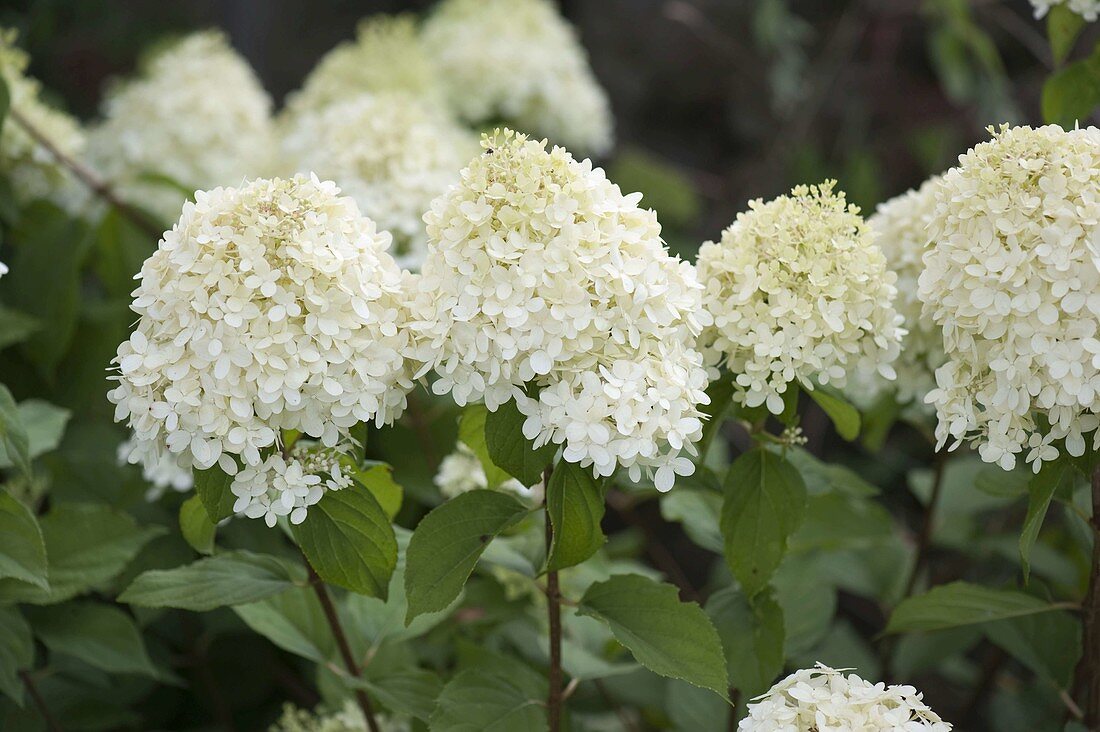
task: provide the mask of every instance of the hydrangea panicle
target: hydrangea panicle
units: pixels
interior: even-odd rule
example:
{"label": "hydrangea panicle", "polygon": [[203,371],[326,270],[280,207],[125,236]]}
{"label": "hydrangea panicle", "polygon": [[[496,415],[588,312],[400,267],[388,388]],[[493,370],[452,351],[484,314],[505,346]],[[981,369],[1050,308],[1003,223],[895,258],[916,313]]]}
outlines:
{"label": "hydrangea panicle", "polygon": [[1100,222],[1100,128],[1067,130],[1051,125],[1038,128],[1005,126],[991,132],[993,138],[970,149],[934,189],[935,207],[930,224],[931,247],[926,253],[918,287],[925,317],[941,327],[947,360],[936,372],[937,387],[926,398],[937,409],[937,441],[953,448],[966,441],[976,442],[982,459],[1012,470],[1021,452],[1037,471],[1043,462],[1056,459],[1062,445],[1071,456],[1084,455],[1092,432],[1092,449],[1100,449],[1100,274],[1096,253]]}
{"label": "hydrangea panicle", "polygon": [[812,669],[799,670],[779,682],[748,705],[748,714],[738,725],[739,732],[815,732],[819,730],[859,730],[863,732],[950,732],[952,725],[945,722],[922,701],[922,696],[913,686],[875,684],[819,663]]}
{"label": "hydrangea panicle", "polygon": [[833,180],[818,186],[800,186],[768,203],[754,199],[717,242],[706,242],[700,249],[697,263],[699,278],[706,288],[704,303],[715,321],[702,335],[699,342],[710,368],[725,367],[732,373],[739,388],[734,398],[751,408],[764,404],[773,415],[783,412],[783,394],[795,380],[810,390],[818,383],[843,387],[851,374],[862,372],[892,379],[904,329],[892,303],[896,296],[895,278],[856,206],[848,204],[842,192],[834,192]]}
{"label": "hydrangea panicle", "polygon": [[548,136],[552,141],[589,154],[604,154],[612,145],[612,123],[608,99],[591,71],[586,54],[575,33],[550,0],[443,0],[426,22],[422,39],[444,78],[451,105],[462,119],[476,125],[499,119],[526,132]]}
{"label": "hydrangea panicle", "polygon": [[258,466],[247,465],[234,475],[230,489],[236,499],[232,510],[250,518],[263,518],[269,527],[274,527],[279,517],[288,516],[291,524],[299,524],[306,519],[308,507],[320,501],[326,491],[350,487],[353,480],[342,463],[350,448],[350,443],[344,443],[332,449],[312,442],[299,440],[287,455],[277,452],[272,453]]}
{"label": "hydrangea panicle", "polygon": [[[184,464],[203,470],[216,464],[231,475],[240,467],[267,471],[278,470],[270,454],[283,430],[296,430],[334,448],[358,422],[388,423],[401,414],[417,368],[427,359],[407,323],[413,276],[400,270],[387,251],[391,240],[330,182],[300,176],[292,179],[254,180],[241,187],[199,192],[142,267],[132,307],[140,317],[132,336],[120,345],[116,359],[118,385],[108,396],[116,406],[116,418],[132,427],[137,451],[156,451],[163,445]],[[263,494],[247,493],[265,506]],[[294,500],[291,510],[307,504]]]}
{"label": "hydrangea panicle", "polygon": [[416,310],[426,339],[437,349],[435,393],[450,393],[459,405],[482,399],[491,411],[513,398],[526,418],[522,431],[538,444],[562,444],[564,458],[605,476],[622,466],[636,481],[644,472],[655,473],[656,487],[665,490],[694,467],[688,458],[701,434],[707,375],[693,341],[709,319],[701,304],[701,290],[691,265],[667,254],[655,213],[639,207],[640,194],[625,195],[587,160],[577,161],[567,151],[507,130],[484,138],[485,151],[462,171],[461,183],[436,200],[425,217],[429,243]]}

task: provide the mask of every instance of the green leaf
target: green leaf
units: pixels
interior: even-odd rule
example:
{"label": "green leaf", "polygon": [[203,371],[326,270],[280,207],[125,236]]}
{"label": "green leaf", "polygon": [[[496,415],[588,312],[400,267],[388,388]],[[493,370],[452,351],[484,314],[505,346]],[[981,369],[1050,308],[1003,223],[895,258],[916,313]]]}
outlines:
{"label": "green leaf", "polygon": [[294,536],[313,569],[326,582],[363,594],[385,598],[389,581],[397,562],[397,544],[393,528],[387,515],[369,489],[351,487],[336,491],[328,491],[316,505],[311,508],[304,522],[291,528]]}
{"label": "green leaf", "polygon": [[393,712],[427,721],[435,708],[436,702],[443,689],[443,684],[436,674],[422,669],[404,669],[393,671],[387,669],[372,675],[368,666],[366,672],[366,677],[362,679],[348,679],[356,686],[361,686]]}
{"label": "green leaf", "polygon": [[199,553],[208,555],[213,553],[217,525],[212,522],[199,496],[193,495],[181,504],[179,516],[179,522],[182,534],[187,543]]}
{"label": "green leaf", "polygon": [[[29,399],[21,402],[18,406],[21,421],[27,433],[29,458],[33,459],[41,455],[54,450],[59,446],[66,426],[71,416],[71,412],[38,399]],[[12,464],[2,444],[0,444],[0,467],[8,467]]]}
{"label": "green leaf", "polygon": [[670,680],[666,685],[665,709],[673,725],[672,729],[678,732],[727,732],[732,711],[727,701],[708,691],[684,682]]}
{"label": "green leaf", "polygon": [[892,633],[937,630],[1055,611],[1064,608],[1064,605],[1051,604],[1032,596],[1015,591],[990,588],[959,581],[933,588],[925,594],[911,597],[901,602],[893,612],[884,633]]}
{"label": "green leaf", "polygon": [[462,412],[459,422],[458,439],[473,451],[478,458],[486,475],[488,488],[494,488],[505,482],[511,478],[508,472],[495,464],[490,456],[486,438],[486,420],[489,413],[486,407],[480,404],[468,405]]}
{"label": "green leaf", "polygon": [[29,508],[6,492],[0,491],[0,578],[12,578],[35,585],[45,590],[49,590],[46,550],[42,533],[37,521]]}
{"label": "green leaf", "polygon": [[1019,541],[1019,550],[1025,584],[1030,578],[1030,554],[1043,523],[1051,501],[1061,481],[1065,466],[1062,461],[1046,462],[1040,472],[1031,479],[1028,484],[1029,499],[1027,512]]}
{"label": "green leaf", "polygon": [[1100,52],[1095,51],[1088,58],[1069,64],[1050,76],[1043,86],[1041,104],[1043,117],[1046,122],[1058,124],[1067,129],[1078,123],[1085,124],[1091,116],[1100,101]]}
{"label": "green leaf", "polygon": [[682,602],[675,587],[635,574],[613,575],[609,580],[591,585],[579,603],[578,614],[596,617],[607,622],[616,638],[631,651],[638,662],[659,675],[683,680],[700,687],[712,690],[725,698],[728,687],[726,663],[721,650],[721,640],[706,613],[695,603]]}
{"label": "green leaf", "polygon": [[822,409],[833,423],[839,435],[847,441],[853,441],[859,437],[861,426],[860,416],[856,409],[834,390],[818,385],[815,389],[808,391],[810,396]]}
{"label": "green leaf", "polygon": [[30,627],[17,608],[0,606],[0,690],[22,707],[23,687],[18,671],[31,667],[34,662],[34,644]]}
{"label": "green leaf", "polygon": [[10,578],[0,580],[0,602],[11,601],[44,604],[61,602],[89,589],[101,587],[120,572],[151,539],[164,533],[164,529],[156,526],[139,527],[131,516],[115,509],[96,504],[66,504],[56,505],[40,522],[48,562],[49,590]]}
{"label": "green leaf", "polygon": [[436,706],[430,718],[429,728],[434,732],[513,732],[517,730],[541,730],[547,727],[544,682],[532,671],[517,674],[514,668],[496,669],[486,667],[470,669],[456,674],[444,687],[437,700]]}
{"label": "green leaf", "polygon": [[263,636],[282,649],[318,663],[325,663],[335,656],[336,649],[333,635],[316,594],[312,588],[295,587],[261,601],[235,606],[234,611],[252,630]]}
{"label": "green leaf", "polygon": [[762,448],[756,448],[739,457],[731,466],[725,482],[725,499],[722,510],[721,527],[725,541],[726,559],[734,575],[750,597],[761,590],[779,565],[786,551],[788,539],[801,522],[806,504],[806,488],[800,473],[786,459]]}
{"label": "green leaf", "polygon": [[390,520],[394,518],[401,507],[403,499],[403,489],[393,478],[393,470],[391,466],[385,463],[373,462],[362,468],[355,468],[351,474],[355,481],[372,493]]}
{"label": "green leaf", "polygon": [[52,652],[66,654],[109,673],[135,674],[158,678],[162,677],[149,657],[139,629],[131,617],[117,608],[99,603],[79,601],[35,609],[29,616],[35,634]]}
{"label": "green leaf", "polygon": [[1067,612],[1051,612],[1007,619],[983,624],[981,628],[990,641],[1005,650],[1024,665],[1040,676],[1053,682],[1057,687],[1065,689],[1070,688],[1074,670],[1082,653],[1081,623]]}
{"label": "green leaf", "polygon": [[721,512],[722,494],[709,490],[689,488],[677,486],[677,488],[659,497],[662,517],[667,521],[680,522],[689,538],[697,545],[720,555],[724,548],[724,541],[720,530],[718,517]]}
{"label": "green leaf", "polygon": [[552,541],[547,560],[547,570],[554,571],[577,565],[589,558],[607,541],[600,525],[605,509],[602,487],[592,475],[591,470],[562,460],[553,469],[546,491],[546,503],[553,529]]}
{"label": "green leaf", "polygon": [[32,317],[15,310],[0,305],[0,349],[25,341],[31,335],[41,327],[40,323]]}
{"label": "green leaf", "polygon": [[28,477],[32,476],[30,460],[29,438],[18,408],[12,395],[6,386],[0,383],[0,448],[5,456]]}
{"label": "green leaf", "polygon": [[1085,21],[1083,17],[1069,9],[1068,5],[1058,4],[1049,9],[1047,17],[1047,35],[1050,43],[1053,59],[1056,66],[1060,66],[1068,58],[1077,38],[1084,27]]}
{"label": "green leaf", "polygon": [[189,565],[167,570],[150,570],[139,575],[119,597],[118,601],[144,607],[170,607],[203,612],[219,607],[251,603],[284,591],[294,586],[294,580],[286,564],[273,556],[256,554],[242,550],[222,553],[199,560]]}
{"label": "green leaf", "polygon": [[457,598],[479,558],[490,541],[499,534],[519,522],[529,511],[521,502],[506,494],[489,490],[475,490],[460,495],[437,507],[421,519],[410,540],[406,556],[405,587],[408,602],[407,621],[423,613],[442,610]]}
{"label": "green leaf", "polygon": [[743,698],[750,699],[766,691],[783,669],[785,632],[783,611],[769,592],[759,593],[752,602],[736,587],[727,587],[712,595],[707,601],[706,610],[720,637],[726,660],[730,686],[739,690]]}
{"label": "green leaf", "polygon": [[230,489],[233,477],[225,473],[216,463],[212,468],[204,469],[194,469],[194,490],[201,500],[210,520],[215,524],[233,515],[233,506],[235,502],[235,497]]}
{"label": "green leaf", "polygon": [[536,485],[542,478],[543,471],[550,466],[558,447],[550,442],[535,450],[532,442],[523,435],[523,427],[525,418],[519,411],[514,401],[512,400],[486,415],[485,430],[485,437],[488,453],[493,463],[528,487]]}

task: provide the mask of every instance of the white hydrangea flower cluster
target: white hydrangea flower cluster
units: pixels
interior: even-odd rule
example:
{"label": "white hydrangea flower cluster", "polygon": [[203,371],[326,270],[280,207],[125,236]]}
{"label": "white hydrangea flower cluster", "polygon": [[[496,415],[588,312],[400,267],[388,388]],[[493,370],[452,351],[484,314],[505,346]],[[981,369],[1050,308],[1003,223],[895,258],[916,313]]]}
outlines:
{"label": "white hydrangea flower cluster", "polygon": [[608,100],[591,71],[586,54],[571,26],[561,17],[551,0],[443,0],[424,25],[423,41],[444,78],[451,105],[462,118],[473,124],[502,120],[526,132],[548,136],[551,140],[585,153],[599,155],[608,151],[612,143],[612,122]]}
{"label": "white hydrangea flower cluster", "polygon": [[[275,724],[270,727],[269,732],[367,732],[368,728],[362,712],[354,702],[349,700],[340,711],[328,714],[298,709],[291,705],[285,705],[283,715]],[[404,718],[376,713],[375,718],[380,732],[411,732],[410,722]]]}
{"label": "white hydrangea flower cluster", "polygon": [[898,295],[895,303],[907,332],[902,344],[902,350],[894,366],[897,376],[892,384],[874,375],[857,375],[850,387],[849,394],[857,404],[866,408],[889,386],[893,387],[898,403],[916,415],[930,416],[933,410],[923,399],[935,386],[935,370],[945,361],[942,331],[937,325],[922,317],[922,304],[918,296],[918,279],[924,267],[922,258],[929,242],[928,226],[935,207],[934,189],[941,177],[933,176],[919,187],[880,204],[868,222],[875,235],[875,240],[887,259],[888,265],[896,274]]}
{"label": "white hydrangea flower cluster", "polygon": [[895,278],[857,207],[847,204],[843,192],[834,192],[835,181],[827,181],[819,186],[798,186],[790,193],[766,203],[759,199],[749,202],[749,211],[740,213],[718,242],[706,242],[700,249],[697,264],[699,278],[706,289],[703,301],[715,320],[699,340],[709,367],[726,366],[740,388],[734,398],[752,408],[764,404],[773,415],[783,413],[783,393],[794,380],[811,390],[818,383],[843,387],[852,373],[876,373],[889,380],[896,376],[891,365],[899,355],[902,335],[901,317],[892,305],[896,296]]}
{"label": "white hydrangea flower cluster", "polygon": [[824,732],[828,730],[858,730],[862,732],[950,732],[952,725],[945,722],[922,701],[922,696],[913,686],[873,684],[853,674],[848,675],[819,663],[814,668],[799,670],[779,682],[768,691],[748,705],[748,716],[740,721],[738,728],[741,732]]}
{"label": "white hydrangea flower cluster", "polygon": [[376,15],[360,22],[355,40],[339,44],[325,55],[307,77],[301,89],[288,96],[286,112],[290,117],[302,111],[317,110],[335,102],[340,102],[363,93],[380,93],[396,91],[407,93],[430,105],[445,108],[446,104],[441,79],[430,56],[421,44],[416,18],[410,14]]}
{"label": "white hydrangea flower cluster", "polygon": [[230,45],[221,32],[206,31],[189,35],[153,56],[148,62],[141,77],[113,88],[103,102],[104,119],[89,132],[88,163],[114,185],[120,197],[169,221],[176,219],[185,196],[178,186],[193,190],[240,184],[246,176],[262,175],[270,169],[275,140],[271,117],[272,101],[247,63]]}
{"label": "white hydrangea flower cluster", "polygon": [[0,262],[0,277],[1,277],[9,272],[9,268],[2,262]]}
{"label": "white hydrangea flower cluster", "polygon": [[396,257],[402,266],[418,270],[427,246],[423,217],[432,200],[458,181],[460,170],[478,150],[476,137],[437,109],[432,109],[406,93],[392,92],[379,94],[361,94],[346,101],[296,114],[284,126],[282,146],[287,165],[296,172],[312,172],[337,182],[379,226],[394,235]]}
{"label": "white hydrangea flower cluster", "polygon": [[344,469],[341,462],[350,446],[347,442],[332,449],[309,441],[300,441],[293,446],[289,457],[277,452],[270,455],[258,466],[247,465],[234,476],[230,488],[236,499],[232,510],[249,518],[262,518],[269,527],[275,526],[279,517],[288,516],[291,524],[300,524],[305,520],[308,508],[320,501],[326,491],[343,489],[352,486],[352,478]]}
{"label": "white hydrangea flower cluster", "polygon": [[1039,19],[1045,16],[1052,7],[1065,4],[1069,9],[1089,22],[1096,22],[1100,16],[1100,0],[1031,0],[1035,18]]}
{"label": "white hydrangea flower cluster", "polygon": [[[444,457],[440,463],[434,482],[444,497],[449,499],[470,491],[489,488],[489,482],[481,461],[469,446],[458,440],[455,451]],[[498,490],[511,493],[535,503],[542,503],[543,489],[541,483],[529,488],[512,478],[495,487]]]}
{"label": "white hydrangea flower cluster", "polygon": [[[70,210],[79,205],[80,197],[77,193],[77,184],[51,153],[30,136],[24,127],[13,120],[7,120],[0,129],[0,173],[9,178],[16,198],[22,203],[41,198],[49,199]],[[10,108],[14,110],[47,139],[63,154],[73,158],[79,157],[85,145],[85,135],[78,122],[73,117],[44,103],[41,99],[41,87],[38,81],[25,75],[30,57],[17,45],[17,34],[14,30],[0,28],[0,75],[8,88]]]}
{"label": "white hydrangea flower cluster", "polygon": [[400,270],[386,251],[391,240],[330,182],[300,176],[289,180],[257,180],[240,187],[197,192],[195,202],[185,203],[182,216],[143,265],[132,307],[140,316],[135,332],[117,350],[118,386],[109,393],[118,420],[128,422],[140,452],[154,452],[164,446],[184,463],[203,470],[216,464],[232,475],[239,466],[273,468],[264,454],[278,444],[282,430],[297,430],[334,448],[353,425],[367,420],[388,424],[403,411],[417,365],[426,361],[409,327],[408,295],[413,276]]}
{"label": "white hydrangea flower cluster", "polygon": [[193,486],[193,473],[184,455],[170,453],[164,446],[153,443],[139,443],[129,438],[119,445],[117,453],[120,464],[128,463],[141,466],[143,478],[151,485],[145,494],[146,501],[156,501],[169,489],[178,492],[188,492]]}
{"label": "white hydrangea flower cluster", "polygon": [[[693,341],[710,318],[701,307],[701,290],[691,265],[667,254],[655,213],[638,207],[640,194],[625,195],[588,161],[577,162],[567,151],[507,130],[482,140],[486,150],[463,170],[461,183],[436,200],[425,217],[430,245],[416,307],[421,326],[437,351],[435,393],[450,393],[459,405],[482,399],[492,412],[512,398],[526,418],[523,433],[538,444],[564,444],[564,458],[606,477],[619,465],[635,480],[655,470],[657,487],[668,491],[677,475],[691,474],[694,465],[680,453],[693,454],[702,426],[699,404],[706,404],[707,375]],[[525,394],[525,384],[539,391]]]}
{"label": "white hydrangea flower cluster", "polygon": [[1058,456],[1060,440],[1069,454],[1080,457],[1087,450],[1088,433],[1095,432],[1092,449],[1100,449],[1100,299],[1100,130],[1093,127],[1068,131],[1054,125],[1037,128],[1022,127],[991,129],[993,139],[969,150],[935,189],[935,208],[930,228],[932,246],[926,254],[918,288],[925,315],[941,327],[948,361],[936,371],[937,387],[926,397],[937,411],[939,445],[976,441],[981,457],[1008,470],[1015,466],[1017,454],[1027,450],[1026,459],[1035,469]]}

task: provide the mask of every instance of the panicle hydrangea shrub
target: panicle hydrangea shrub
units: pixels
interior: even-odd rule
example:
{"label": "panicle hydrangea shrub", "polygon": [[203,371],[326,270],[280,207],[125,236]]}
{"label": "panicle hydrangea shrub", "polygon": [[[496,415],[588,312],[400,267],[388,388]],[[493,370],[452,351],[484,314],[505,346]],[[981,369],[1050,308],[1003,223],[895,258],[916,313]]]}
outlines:
{"label": "panicle hydrangea shrub", "polygon": [[896,287],[898,292],[895,305],[902,318],[906,332],[899,357],[893,365],[897,378],[889,382],[876,375],[857,374],[847,391],[856,403],[866,409],[885,390],[892,388],[898,402],[915,414],[930,416],[934,410],[923,400],[935,386],[935,370],[945,361],[942,332],[939,326],[921,317],[922,304],[918,296],[918,279],[923,269],[923,256],[929,242],[928,226],[935,206],[933,190],[940,176],[934,176],[915,189],[895,197],[879,205],[867,222],[875,234],[875,241],[886,257],[888,266],[897,276]]}
{"label": "panicle hydrangea shrub", "polygon": [[443,0],[426,21],[423,32],[424,47],[431,53],[444,80],[450,103],[460,117],[473,124],[502,120],[523,131],[548,136],[552,141],[589,154],[604,154],[612,145],[612,121],[607,97],[591,71],[586,54],[575,33],[550,0]]}
{"label": "panicle hydrangea shrub", "polygon": [[423,217],[432,200],[458,181],[459,171],[478,149],[476,137],[437,109],[426,106],[418,99],[400,91],[377,94],[361,94],[348,100],[294,115],[282,128],[282,149],[288,166],[296,172],[312,172],[338,183],[344,193],[355,199],[363,212],[395,237],[394,251],[400,265],[418,270],[427,246]]}
{"label": "panicle hydrangea shrub", "polygon": [[1060,5],[1065,5],[1070,10],[1079,15],[1087,21],[1094,22],[1100,18],[1100,0],[1030,0],[1034,10],[1034,15],[1036,19],[1042,18],[1049,12],[1051,8]]}
{"label": "panicle hydrangea shrub", "polygon": [[886,259],[856,206],[847,203],[843,192],[834,192],[833,180],[818,186],[799,186],[770,202],[750,201],[748,211],[740,213],[718,242],[705,242],[697,259],[698,277],[705,287],[704,304],[713,316],[713,325],[704,331],[699,341],[709,367],[729,369],[739,388],[734,398],[752,408],[764,404],[774,415],[783,412],[783,394],[794,381],[811,390],[817,383],[843,387],[851,373],[876,373],[887,380],[896,377],[892,365],[899,353],[902,335],[901,317],[894,308],[896,275],[888,270]]}
{"label": "panicle hydrangea shrub", "polygon": [[[81,205],[84,199],[77,185],[49,150],[40,145],[16,120],[6,120],[0,129],[0,173],[7,177],[18,200],[23,203],[40,198],[47,198],[70,210]],[[17,46],[16,30],[0,28],[0,75],[8,89],[10,107],[46,138],[64,155],[77,159],[82,153],[86,140],[80,125],[73,117],[44,103],[41,98],[41,87],[38,81],[26,75],[29,56]]]}
{"label": "panicle hydrangea shrub", "polygon": [[440,76],[421,42],[416,18],[412,14],[376,15],[359,22],[355,40],[341,43],[326,54],[309,74],[300,90],[288,95],[285,114],[293,115],[304,111],[317,110],[330,104],[343,101],[363,93],[404,92],[416,97],[424,103],[445,108],[444,92]]}
{"label": "panicle hydrangea shrub", "polygon": [[[390,241],[333,183],[300,176],[287,180],[255,180],[240,187],[200,191],[142,267],[132,307],[139,317],[135,332],[118,348],[116,386],[109,394],[118,418],[133,429],[134,448],[130,461],[156,461],[165,447],[184,464],[201,470],[216,465],[233,476],[241,466],[254,471],[238,477],[238,509],[250,516],[260,511],[243,498],[269,506],[271,495],[255,490],[255,472],[270,474],[290,465],[270,456],[284,429],[302,432],[332,449],[346,439],[349,428],[360,422],[389,423],[403,411],[418,363],[427,359],[408,327],[408,299],[414,276],[400,270],[387,251]],[[287,514],[317,496],[297,484]]]}
{"label": "panicle hydrangea shrub", "polygon": [[484,139],[485,151],[462,171],[461,183],[436,200],[425,217],[429,243],[416,310],[426,337],[437,351],[435,393],[450,393],[460,406],[482,398],[491,412],[513,398],[526,418],[523,433],[538,444],[563,444],[564,459],[605,476],[622,466],[634,480],[655,470],[657,488],[669,490],[676,474],[687,475],[695,469],[684,453],[692,454],[702,428],[699,405],[707,403],[707,376],[693,342],[708,320],[693,267],[666,252],[655,213],[639,207],[640,194],[625,195],[587,160],[577,161],[567,151],[507,130]]}
{"label": "panicle hydrangea shrub", "polygon": [[[982,459],[1012,470],[1020,452],[1035,469],[1058,456],[1060,443],[1071,456],[1083,455],[1100,421],[1100,154],[1100,128],[1069,130],[1052,126],[991,129],[992,139],[969,150],[935,188],[935,206],[930,228],[931,247],[925,255],[918,287],[925,317],[942,327],[947,362],[936,371],[937,387],[926,398],[937,409],[937,440],[954,448],[966,440],[976,442]],[[1092,449],[1100,448],[1100,434],[1095,435]]]}
{"label": "panicle hydrangea shrub", "polygon": [[953,726],[945,722],[922,701],[922,696],[913,686],[876,684],[818,663],[815,668],[799,670],[779,682],[765,694],[753,700],[748,706],[748,714],[738,725],[739,732],[805,732],[831,730],[858,730],[862,732],[949,732]]}
{"label": "panicle hydrangea shrub", "polygon": [[113,184],[119,196],[170,221],[177,216],[184,197],[176,185],[195,190],[242,183],[242,179],[268,173],[275,141],[271,119],[272,101],[245,60],[230,45],[221,31],[205,31],[191,34],[160,51],[147,61],[140,77],[110,88],[102,106],[103,120],[90,130],[87,156],[89,164]]}

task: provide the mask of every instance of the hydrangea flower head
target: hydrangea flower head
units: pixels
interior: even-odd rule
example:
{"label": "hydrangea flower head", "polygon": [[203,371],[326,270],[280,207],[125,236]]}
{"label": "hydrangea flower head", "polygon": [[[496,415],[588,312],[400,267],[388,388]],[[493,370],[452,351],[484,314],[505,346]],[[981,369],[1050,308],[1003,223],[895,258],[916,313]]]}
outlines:
{"label": "hydrangea flower head", "polygon": [[922,701],[922,696],[913,686],[876,684],[818,663],[815,668],[799,670],[779,682],[765,694],[753,700],[748,706],[748,716],[740,721],[738,728],[741,732],[815,732],[827,730],[859,730],[863,732],[949,732],[953,726],[945,722]]}
{"label": "hydrangea flower head", "polygon": [[698,274],[706,289],[704,303],[715,319],[699,340],[709,366],[728,368],[739,388],[734,397],[751,408],[763,404],[775,415],[783,411],[782,395],[795,380],[810,390],[818,383],[843,387],[851,373],[875,372],[887,379],[895,378],[892,364],[899,354],[902,334],[901,317],[892,306],[896,295],[895,278],[857,207],[848,204],[843,193],[833,191],[834,181],[817,186],[800,186],[770,202],[750,201],[748,211],[740,213],[718,242],[705,242],[698,255]]}
{"label": "hydrangea flower head", "polygon": [[[0,173],[10,180],[14,194],[21,203],[40,198],[48,198],[67,208],[79,205],[80,195],[74,196],[76,184],[50,151],[43,147],[16,121],[8,120],[0,128]],[[10,107],[55,145],[61,153],[74,158],[79,157],[85,145],[85,136],[78,122],[72,117],[45,104],[41,99],[41,87],[38,81],[26,75],[29,59],[28,55],[16,45],[17,34],[14,30],[0,28],[0,75],[8,89]]]}
{"label": "hydrangea flower head", "polygon": [[923,257],[929,242],[929,223],[935,207],[934,190],[940,176],[933,176],[919,187],[880,204],[868,222],[875,235],[875,240],[887,258],[888,266],[896,273],[898,294],[895,305],[904,320],[903,324],[907,331],[898,360],[893,364],[898,377],[891,383],[875,375],[858,374],[849,391],[855,402],[867,408],[889,386],[893,387],[897,401],[916,414],[927,416],[934,410],[923,399],[935,386],[934,371],[945,361],[941,328],[921,316],[922,304],[918,296],[918,279],[924,268]]}
{"label": "hydrangea flower head", "polygon": [[589,67],[587,56],[572,27],[561,17],[551,0],[442,0],[424,26],[423,41],[444,78],[451,105],[463,119],[474,124],[500,120],[527,132],[548,136],[552,141],[589,154],[602,154],[612,146],[612,123],[608,100]]}
{"label": "hydrangea flower head", "polygon": [[274,140],[271,119],[272,102],[246,61],[235,52],[221,32],[203,31],[185,37],[150,58],[141,77],[111,89],[103,104],[104,120],[89,133],[88,162],[110,181],[123,199],[171,221],[177,216],[184,197],[176,185],[195,190],[238,184],[247,176],[261,175],[269,169]]}
{"label": "hydrangea flower head", "polygon": [[312,172],[337,182],[381,228],[393,233],[399,264],[417,270],[427,248],[423,217],[432,200],[458,180],[460,170],[478,148],[476,137],[439,111],[403,92],[377,94],[361,94],[345,101],[296,114],[285,122],[282,146],[288,165],[298,172]]}
{"label": "hydrangea flower head", "polygon": [[563,444],[564,458],[606,477],[619,465],[636,479],[655,470],[657,487],[668,490],[677,474],[690,474],[694,467],[684,455],[701,435],[700,404],[706,404],[707,375],[693,343],[708,317],[701,307],[701,290],[691,265],[667,254],[655,213],[639,207],[640,194],[625,195],[588,161],[576,161],[567,151],[507,130],[482,140],[486,150],[463,170],[460,183],[435,201],[425,217],[429,243],[416,310],[431,346],[437,349],[435,393],[450,393],[459,405],[482,399],[492,412],[512,398],[527,418],[523,432],[538,444]]}
{"label": "hydrangea flower head", "polygon": [[[1022,451],[1035,469],[1058,456],[1061,444],[1074,457],[1085,454],[1089,436],[1100,424],[1100,195],[1100,128],[1065,130],[1053,125],[1038,128],[1005,126],[965,154],[936,188],[930,231],[932,246],[924,257],[925,270],[918,280],[924,315],[942,328],[947,362],[936,371],[937,387],[927,396],[938,416],[937,437],[940,445],[975,441],[983,459],[1011,470]],[[1100,448],[1100,433],[1092,439],[1093,449]]]}
{"label": "hydrangea flower head", "polygon": [[401,271],[387,252],[390,239],[330,182],[299,176],[289,180],[256,180],[239,187],[199,191],[141,269],[132,307],[139,317],[135,331],[117,350],[118,386],[109,393],[118,420],[130,424],[138,456],[165,448],[186,464],[203,470],[216,464],[232,475],[239,467],[273,469],[266,461],[283,430],[296,430],[334,448],[358,422],[388,423],[403,411],[419,355],[408,325],[407,296],[412,276]]}
{"label": "hydrangea flower head", "polygon": [[230,488],[236,499],[232,510],[250,518],[263,518],[269,527],[274,527],[279,517],[288,516],[291,524],[300,524],[305,520],[308,508],[320,501],[326,491],[343,489],[352,485],[352,479],[342,462],[351,445],[347,443],[331,448],[308,441],[297,441],[288,455],[277,452],[271,454],[259,465],[247,465],[234,475]]}
{"label": "hydrangea flower head", "polygon": [[1069,9],[1089,22],[1096,22],[1100,16],[1100,0],[1031,0],[1035,18],[1039,19],[1045,16],[1053,6],[1066,5]]}
{"label": "hydrangea flower head", "polygon": [[445,106],[441,79],[429,55],[421,44],[416,18],[410,14],[372,16],[359,23],[355,40],[339,44],[324,56],[306,79],[301,89],[288,97],[287,110],[291,116],[302,111],[315,110],[360,94],[398,91],[407,93],[431,105]]}

